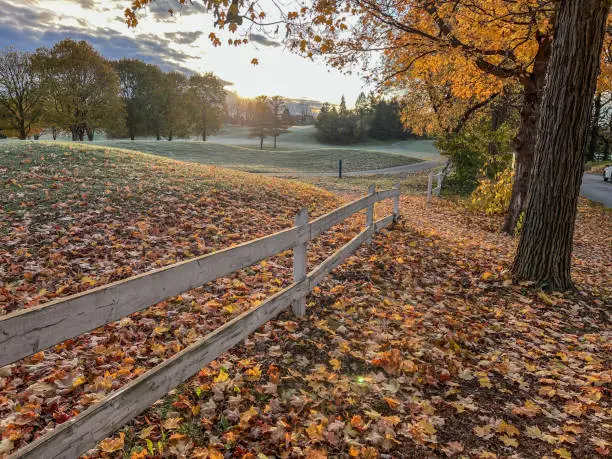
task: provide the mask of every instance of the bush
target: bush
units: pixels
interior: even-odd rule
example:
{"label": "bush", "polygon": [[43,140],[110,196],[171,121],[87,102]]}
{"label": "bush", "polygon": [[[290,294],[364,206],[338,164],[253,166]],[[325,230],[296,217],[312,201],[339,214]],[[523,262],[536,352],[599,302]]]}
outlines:
{"label": "bush", "polygon": [[514,172],[509,168],[495,175],[495,179],[483,178],[471,195],[470,201],[468,207],[473,210],[485,213],[487,215],[497,215],[506,213],[509,207],[512,191],[513,180]]}
{"label": "bush", "polygon": [[501,172],[508,168],[511,161],[512,141],[515,132],[506,124],[501,125],[496,131],[490,129],[490,119],[484,116],[471,123],[462,132],[438,140],[437,145],[443,155],[448,157],[452,165],[452,171],[445,180],[445,194],[452,194],[469,195],[478,187],[482,179],[494,179]]}

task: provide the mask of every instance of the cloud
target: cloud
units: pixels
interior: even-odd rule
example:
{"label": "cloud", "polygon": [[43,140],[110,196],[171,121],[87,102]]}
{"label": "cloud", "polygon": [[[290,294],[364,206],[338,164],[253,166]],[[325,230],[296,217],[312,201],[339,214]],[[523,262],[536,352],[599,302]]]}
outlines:
{"label": "cloud", "polygon": [[186,16],[196,14],[202,14],[207,12],[206,8],[203,4],[191,1],[187,1],[182,5],[179,0],[155,0],[148,5],[148,11],[154,16],[156,21],[161,22],[171,20],[172,16],[169,12],[172,9],[173,15],[182,16]]}
{"label": "cloud", "polygon": [[276,47],[281,46],[281,44],[275,41],[270,39],[263,35],[259,34],[252,33],[250,36],[250,41],[259,44],[263,46]]}
{"label": "cloud", "polygon": [[194,57],[184,52],[171,47],[172,41],[157,35],[149,34],[142,34],[135,36],[123,35],[115,30],[102,27],[94,27],[82,28],[57,24],[60,18],[52,12],[45,10],[39,10],[12,5],[4,0],[0,0],[0,9],[7,13],[0,18],[0,48],[11,45],[17,49],[32,51],[42,46],[49,47],[65,38],[89,41],[105,58],[114,60],[126,57],[140,59],[148,63],[156,64],[166,71],[176,70],[186,73],[192,73],[185,65],[188,60]]}
{"label": "cloud", "polygon": [[179,44],[191,44],[198,40],[203,33],[202,31],[194,31],[192,32],[169,32],[164,34],[169,40]]}

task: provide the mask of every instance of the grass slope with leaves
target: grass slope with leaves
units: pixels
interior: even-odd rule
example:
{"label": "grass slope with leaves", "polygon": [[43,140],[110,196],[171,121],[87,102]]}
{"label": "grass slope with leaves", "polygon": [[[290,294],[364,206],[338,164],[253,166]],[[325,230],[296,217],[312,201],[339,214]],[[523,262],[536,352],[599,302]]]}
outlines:
{"label": "grass slope with leaves", "polygon": [[[181,162],[138,153],[90,147],[85,150],[66,144],[7,144],[0,154],[1,203],[0,226],[0,315],[33,306],[146,271],[263,236],[293,225],[294,214],[305,205],[314,218],[342,204],[328,192],[304,184]],[[0,455],[19,447],[56,423],[61,423],[206,334],[291,283],[291,251],[153,307],[0,369]],[[319,239],[314,257],[317,262],[351,237],[351,233],[332,232],[328,237]]]}
{"label": "grass slope with leaves", "polygon": [[[286,313],[261,328],[244,343],[225,354],[89,453],[93,457],[310,457],[597,457],[610,455],[610,311],[612,276],[612,215],[600,208],[581,205],[575,241],[574,275],[578,290],[567,294],[550,294],[530,284],[513,284],[507,270],[517,241],[497,233],[499,219],[478,216],[444,200],[427,209],[422,197],[403,197],[403,221],[356,252],[309,297],[306,318],[297,319]],[[13,190],[12,207],[1,220],[11,222],[3,231],[3,244],[23,237],[1,256],[21,256],[3,276],[4,300],[16,309],[47,300],[38,289],[66,286],[61,295],[113,279],[105,268],[110,262],[142,270],[180,258],[198,254],[192,234],[208,249],[233,243],[234,233],[248,239],[291,224],[292,213],[307,203],[315,215],[338,205],[338,200],[309,186],[156,159],[143,155],[127,158],[113,152],[56,151],[49,162],[45,145],[39,151],[14,153],[2,172],[4,189]],[[7,453],[70,417],[291,281],[291,256],[287,253],[156,306],[0,370],[1,451]],[[309,262],[311,267],[352,236],[364,222],[361,215],[312,243]],[[117,175],[132,174],[128,184],[112,190],[105,184],[83,198],[80,187],[101,182],[83,175],[103,173],[106,180],[124,180]],[[138,222],[150,218],[172,229],[166,240]],[[197,207],[197,186],[217,190],[214,198]],[[54,200],[62,177],[79,184]],[[107,246],[102,251],[82,252],[86,240]],[[51,211],[30,202],[45,196],[48,189]],[[231,204],[242,185],[241,209],[233,210]],[[275,221],[263,221],[263,206],[268,216],[286,212]],[[155,196],[137,189],[139,177]],[[102,210],[114,193],[113,212]],[[388,204],[377,209],[379,216],[389,214]],[[39,272],[25,264],[37,259]],[[51,240],[57,242],[49,249],[38,251]],[[232,227],[233,219],[251,213]],[[65,251],[57,262],[52,254]],[[12,273],[23,264],[28,270]],[[66,202],[69,208],[51,206]],[[100,231],[106,238],[93,238]]]}

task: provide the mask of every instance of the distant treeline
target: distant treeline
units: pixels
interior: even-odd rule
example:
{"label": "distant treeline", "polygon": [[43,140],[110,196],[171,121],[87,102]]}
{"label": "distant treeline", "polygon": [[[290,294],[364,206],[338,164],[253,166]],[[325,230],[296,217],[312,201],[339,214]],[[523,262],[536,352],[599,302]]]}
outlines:
{"label": "distant treeline", "polygon": [[176,71],[164,72],[157,66],[136,59],[106,60],[88,42],[66,39],[49,48],[40,48],[34,53],[21,52],[10,48],[0,51],[0,136],[11,136],[23,139],[32,137],[36,139],[46,132],[55,139],[60,135],[68,134],[74,140],[94,139],[96,132],[115,138],[155,137],[159,140],[197,136],[204,140],[221,127],[223,121],[238,121],[252,127],[252,136],[260,138],[270,136],[276,139],[292,122],[281,97],[249,99],[241,98],[239,105],[230,112],[226,108],[225,82],[211,73],[186,75]]}
{"label": "distant treeline", "polygon": [[197,135],[205,139],[208,133],[213,132],[220,127],[225,99],[224,82],[211,73],[187,76],[179,72],[163,72],[159,67],[134,59],[106,60],[88,42],[66,39],[49,48],[40,48],[34,54],[7,49],[0,52],[0,128],[7,135],[24,139],[30,137],[38,138],[43,132],[48,132],[55,138],[61,133],[67,133],[75,140],[93,139],[96,131],[103,131],[110,137],[154,136],[159,139]]}
{"label": "distant treeline", "polygon": [[337,107],[325,102],[322,107],[315,122],[318,140],[325,143],[338,144],[349,144],[361,142],[369,137],[380,140],[399,140],[414,136],[411,131],[405,128],[401,120],[401,106],[397,100],[386,101],[382,99],[378,100],[371,94],[367,96],[362,92],[358,97],[354,109],[348,109],[343,95],[340,103]]}

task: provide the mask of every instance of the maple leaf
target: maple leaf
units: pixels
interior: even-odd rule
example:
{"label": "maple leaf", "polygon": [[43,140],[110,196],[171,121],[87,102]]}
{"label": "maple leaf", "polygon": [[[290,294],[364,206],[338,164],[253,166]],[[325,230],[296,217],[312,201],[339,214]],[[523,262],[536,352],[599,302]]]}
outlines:
{"label": "maple leaf", "polygon": [[567,449],[563,448],[558,448],[554,450],[555,454],[557,454],[560,458],[565,459],[571,459],[572,455],[571,454]]}
{"label": "maple leaf", "polygon": [[529,400],[526,400],[523,406],[519,407],[514,407],[512,410],[513,413],[529,417],[534,417],[541,412],[541,408],[536,404]]}
{"label": "maple leaf", "polygon": [[520,431],[514,426],[505,422],[506,421],[502,421],[499,425],[497,429],[498,433],[505,433],[512,437],[517,436],[519,435]]}
{"label": "maple leaf", "polygon": [[177,417],[173,417],[175,418],[169,418],[164,421],[163,426],[165,429],[170,430],[174,430],[179,428],[181,424],[181,422],[183,418]]}
{"label": "maple leaf", "polygon": [[110,453],[118,451],[122,449],[124,445],[125,434],[122,432],[120,432],[118,437],[108,438],[100,442],[99,446],[101,450],[105,452]]}
{"label": "maple leaf", "polygon": [[506,435],[503,435],[499,437],[500,441],[501,441],[507,446],[518,447],[519,443],[515,438],[512,438]]}

